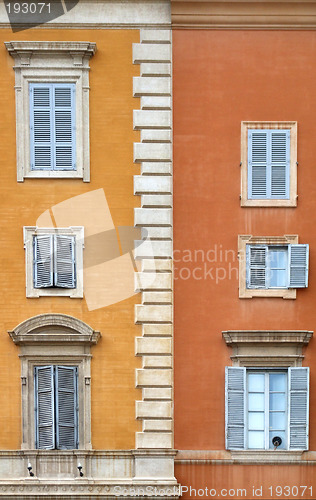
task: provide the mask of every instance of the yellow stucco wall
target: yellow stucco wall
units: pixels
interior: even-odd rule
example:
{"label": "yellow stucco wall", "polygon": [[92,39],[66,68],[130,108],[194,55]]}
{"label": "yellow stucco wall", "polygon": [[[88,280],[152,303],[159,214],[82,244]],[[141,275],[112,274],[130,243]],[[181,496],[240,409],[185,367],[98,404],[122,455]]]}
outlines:
{"label": "yellow stucco wall", "polygon": [[[1,111],[0,128],[0,199],[1,221],[0,244],[0,271],[1,275],[0,302],[1,311],[0,352],[1,375],[0,380],[0,449],[19,449],[21,442],[21,393],[19,348],[14,345],[7,332],[26,319],[38,314],[51,312],[68,314],[80,319],[102,333],[102,338],[92,350],[92,446],[97,449],[127,449],[135,447],[135,431],[140,430],[140,424],[135,419],[135,399],[141,399],[140,391],[135,388],[135,368],[140,366],[140,360],[134,356],[134,337],[141,335],[140,326],[134,325],[134,304],[140,301],[138,295],[109,306],[89,312],[85,299],[53,298],[25,299],[25,260],[22,227],[36,225],[37,218],[46,210],[67,199],[100,188],[104,190],[115,226],[133,226],[133,209],[140,202],[133,194],[133,176],[138,170],[133,164],[133,142],[138,140],[138,133],[133,131],[132,109],[139,107],[139,100],[132,97],[132,77],[138,75],[139,67],[132,64],[132,43],[139,41],[139,30],[62,30],[44,29],[28,30],[13,34],[9,29],[0,31],[0,107]],[[90,62],[90,123],[91,183],[84,183],[80,180],[69,180],[28,179],[23,183],[16,183],[15,105],[13,60],[5,49],[3,42],[11,40],[57,40],[97,42],[97,52]]]}

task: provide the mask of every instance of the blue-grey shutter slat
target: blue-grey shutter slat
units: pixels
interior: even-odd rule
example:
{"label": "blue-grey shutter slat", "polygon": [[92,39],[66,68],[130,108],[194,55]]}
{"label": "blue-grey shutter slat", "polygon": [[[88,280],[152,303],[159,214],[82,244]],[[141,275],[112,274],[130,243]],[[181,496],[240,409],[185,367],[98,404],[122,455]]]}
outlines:
{"label": "blue-grey shutter slat", "polygon": [[309,405],[309,368],[303,367],[297,368],[289,368],[289,445],[290,449],[299,449],[308,450]]}
{"label": "blue-grey shutter slat", "polygon": [[31,170],[53,170],[52,131],[52,86],[49,84],[30,84],[30,139],[31,161]]}
{"label": "blue-grey shutter slat", "polygon": [[54,264],[55,286],[65,288],[75,288],[76,286],[75,254],[75,236],[55,235]]}
{"label": "blue-grey shutter slat", "polygon": [[247,244],[247,256],[246,260],[247,270],[247,288],[266,288],[266,276],[267,246],[260,245],[252,246]]}
{"label": "blue-grey shutter slat", "polygon": [[303,288],[308,286],[308,271],[309,249],[309,244],[297,244],[295,245],[290,245],[289,248],[290,273],[289,286],[291,288]]}
{"label": "blue-grey shutter slat", "polygon": [[272,130],[271,133],[271,198],[276,198],[280,199],[289,198],[289,188],[290,166],[290,130]]}
{"label": "blue-grey shutter slat", "polygon": [[34,263],[33,268],[34,288],[40,288],[49,287],[53,286],[53,235],[41,235],[39,236],[34,236],[33,241],[33,247]]}
{"label": "blue-grey shutter slat", "polygon": [[246,379],[246,369],[241,367],[225,367],[225,419],[226,441],[226,449],[244,449],[245,445],[245,401]]}
{"label": "blue-grey shutter slat", "polygon": [[36,447],[39,449],[51,449],[55,448],[55,433],[54,410],[54,391],[53,366],[39,366],[35,368],[35,402],[36,424]]}
{"label": "blue-grey shutter slat", "polygon": [[77,375],[77,367],[61,366],[56,366],[55,374],[56,384],[56,431],[57,449],[74,449],[78,447],[78,428]]}
{"label": "blue-grey shutter slat", "polygon": [[266,130],[248,130],[248,197],[251,199],[262,198],[266,198],[267,192],[267,174],[268,152],[268,138]]}
{"label": "blue-grey shutter slat", "polygon": [[75,84],[56,84],[54,87],[54,142],[55,170],[75,170]]}

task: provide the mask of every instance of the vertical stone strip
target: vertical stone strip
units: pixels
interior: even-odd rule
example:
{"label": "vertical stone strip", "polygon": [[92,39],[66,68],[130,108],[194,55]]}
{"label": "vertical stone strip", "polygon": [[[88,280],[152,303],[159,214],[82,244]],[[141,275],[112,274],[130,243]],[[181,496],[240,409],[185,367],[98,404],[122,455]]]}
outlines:
{"label": "vertical stone strip", "polygon": [[136,338],[136,355],[142,356],[142,368],[137,370],[136,377],[137,388],[142,388],[142,401],[136,401],[136,418],[141,419],[143,424],[142,431],[136,434],[136,449],[173,448],[173,361],[172,258],[172,116],[171,43],[171,29],[142,29],[140,33],[140,43],[133,46],[133,59],[135,64],[140,64],[140,77],[134,77],[134,97],[141,97],[141,110],[134,110],[134,129],[141,131],[141,143],[134,143],[134,162],[141,164],[141,175],[134,176],[134,193],[141,196],[141,208],[135,208],[135,226],[141,228],[142,240],[136,243],[136,258],[141,260],[141,271],[136,274],[136,291],[142,292],[142,304],[136,306],[135,317],[136,322],[142,325],[142,337]]}

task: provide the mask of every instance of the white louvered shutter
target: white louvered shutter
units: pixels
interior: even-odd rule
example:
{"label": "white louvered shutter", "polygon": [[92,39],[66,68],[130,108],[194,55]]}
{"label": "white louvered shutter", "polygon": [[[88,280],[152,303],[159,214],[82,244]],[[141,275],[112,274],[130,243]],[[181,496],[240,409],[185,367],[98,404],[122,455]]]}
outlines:
{"label": "white louvered shutter", "polygon": [[309,245],[305,244],[299,244],[295,245],[289,245],[289,252],[290,271],[289,288],[303,288],[308,286],[308,267],[309,249]]}
{"label": "white louvered shutter", "polygon": [[281,199],[289,198],[289,187],[290,165],[290,130],[273,130],[270,132],[271,150],[270,148],[271,154],[270,160],[271,164],[271,192],[269,197]]}
{"label": "white louvered shutter", "polygon": [[268,154],[268,135],[266,130],[248,130],[248,199],[258,198],[256,199],[266,198],[267,194],[267,176]]}
{"label": "white louvered shutter", "polygon": [[242,367],[225,367],[225,420],[226,442],[226,449],[243,449],[245,446],[245,401],[246,379],[246,369]]}
{"label": "white louvered shutter", "polygon": [[48,84],[30,84],[30,139],[31,161],[31,170],[53,170],[53,157],[52,144],[53,140],[52,133],[53,125],[52,102],[52,86]]}
{"label": "white louvered shutter", "polygon": [[55,286],[65,288],[75,288],[76,284],[75,271],[75,237],[73,236],[55,235],[54,265],[54,278]]}
{"label": "white louvered shutter", "polygon": [[75,161],[75,84],[55,84],[53,89],[54,97],[54,113],[53,117],[54,121],[54,170],[73,170],[76,168]]}
{"label": "white louvered shutter", "polygon": [[56,431],[57,449],[74,449],[78,447],[78,441],[77,437],[78,433],[78,422],[77,385],[77,367],[56,366],[55,374],[56,386]]}
{"label": "white louvered shutter", "polygon": [[33,251],[34,259],[33,264],[34,288],[38,288],[49,287],[53,286],[53,235],[43,235],[41,236],[34,236],[33,241]]}
{"label": "white louvered shutter", "polygon": [[267,246],[260,245],[254,246],[247,245],[247,288],[266,288],[266,274],[267,254],[268,250]]}
{"label": "white louvered shutter", "polygon": [[308,450],[308,436],[309,414],[309,368],[289,368],[289,445],[290,449],[299,449]]}
{"label": "white louvered shutter", "polygon": [[54,395],[53,366],[42,366],[38,367],[35,367],[35,405],[36,427],[36,448],[41,449],[51,449],[55,448]]}

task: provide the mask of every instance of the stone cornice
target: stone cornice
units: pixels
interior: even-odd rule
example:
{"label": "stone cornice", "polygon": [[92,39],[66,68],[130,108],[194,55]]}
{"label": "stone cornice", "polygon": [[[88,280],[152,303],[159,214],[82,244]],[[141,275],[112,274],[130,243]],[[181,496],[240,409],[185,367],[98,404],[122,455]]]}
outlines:
{"label": "stone cornice", "polygon": [[227,345],[231,346],[241,344],[262,344],[271,343],[281,345],[285,343],[289,344],[290,343],[298,345],[307,345],[312,337],[314,332],[305,330],[293,331],[269,330],[265,331],[251,330],[249,331],[223,331],[222,334]]}
{"label": "stone cornice", "polygon": [[222,334],[227,345],[232,348],[233,354],[231,358],[234,366],[263,367],[289,367],[293,366],[297,367],[302,366],[302,362],[304,358],[303,351],[303,347],[308,344],[314,332],[302,330],[295,331],[267,330],[260,331],[256,330],[250,331],[223,331]]}
{"label": "stone cornice", "polygon": [[88,325],[80,320],[64,314],[42,314],[31,318],[21,323],[13,330],[8,332],[11,338],[15,344],[27,344],[43,342],[48,343],[61,343],[66,342],[74,343],[96,344],[101,336],[100,332],[94,330]]}
{"label": "stone cornice", "polygon": [[54,54],[61,55],[61,54],[81,56],[86,56],[90,57],[94,55],[96,51],[96,43],[88,42],[53,41],[12,41],[4,43],[8,51],[13,57],[20,56],[24,54],[31,54],[35,53],[40,54],[44,54],[49,53],[50,55]]}
{"label": "stone cornice", "polygon": [[296,0],[267,0],[263,1],[253,0],[216,0],[218,1],[208,0],[193,1],[187,0],[171,0],[172,27],[191,28],[236,29],[316,29],[316,0],[310,0],[304,1]]}

